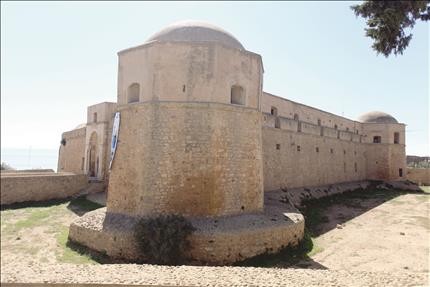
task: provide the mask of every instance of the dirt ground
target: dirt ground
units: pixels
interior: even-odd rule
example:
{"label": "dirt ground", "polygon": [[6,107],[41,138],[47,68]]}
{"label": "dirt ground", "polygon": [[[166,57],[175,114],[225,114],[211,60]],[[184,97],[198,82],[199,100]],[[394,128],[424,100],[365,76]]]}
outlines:
{"label": "dirt ground", "polygon": [[325,222],[320,223],[316,232],[318,236],[314,240],[316,253],[307,260],[300,262],[298,266],[310,268],[358,270],[394,272],[402,271],[421,272],[428,273],[430,264],[430,194],[405,194],[397,196],[387,201],[377,197],[363,199],[354,199],[346,204],[345,202],[330,205],[323,212]]}
{"label": "dirt ground", "polygon": [[[319,220],[312,227],[314,247],[308,258],[297,263],[294,267],[299,268],[360,271],[409,272],[429,272],[430,211],[430,193],[389,194],[393,191],[384,191],[367,196],[348,197],[323,204],[319,211]],[[16,206],[10,209],[1,209],[1,266],[12,265],[34,266],[41,264],[71,263],[76,264],[98,264],[100,260],[70,247],[67,243],[68,227],[72,221],[86,212],[100,206],[85,200],[78,199],[73,201],[51,202],[28,206]],[[267,267],[288,267],[269,263]]]}
{"label": "dirt ground", "polygon": [[1,210],[1,266],[19,263],[26,266],[40,264],[73,263],[77,264],[96,263],[90,256],[81,254],[69,248],[67,244],[68,233],[68,229],[71,222],[88,211],[101,206],[80,198],[74,200],[54,201],[30,204],[20,204]]}

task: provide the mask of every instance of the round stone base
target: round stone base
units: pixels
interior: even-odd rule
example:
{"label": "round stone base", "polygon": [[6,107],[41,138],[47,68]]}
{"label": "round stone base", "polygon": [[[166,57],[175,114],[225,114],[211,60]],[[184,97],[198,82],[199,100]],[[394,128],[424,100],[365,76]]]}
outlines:
{"label": "round stone base", "polygon": [[[191,249],[186,255],[188,259],[202,264],[221,265],[230,264],[265,253],[275,253],[288,245],[294,246],[303,238],[304,230],[304,218],[298,211],[288,203],[282,202],[282,192],[271,192],[266,194],[264,212],[220,217],[204,217],[188,218],[196,229],[190,237]],[[132,261],[142,259],[133,235],[133,228],[138,219],[118,214],[107,213],[105,207],[86,214],[70,225],[69,239],[80,244],[100,252],[104,253],[113,258],[124,259]]]}

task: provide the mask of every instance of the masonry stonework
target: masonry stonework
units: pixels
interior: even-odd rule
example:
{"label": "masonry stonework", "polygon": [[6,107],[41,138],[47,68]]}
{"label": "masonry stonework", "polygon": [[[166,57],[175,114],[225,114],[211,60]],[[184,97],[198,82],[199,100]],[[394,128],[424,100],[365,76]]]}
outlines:
{"label": "masonry stonework", "polygon": [[57,172],[72,172],[78,174],[84,174],[85,149],[85,145],[86,127],[77,126],[79,127],[71,131],[65,132],[62,135],[62,141],[59,150],[59,154]]}
{"label": "masonry stonework", "polygon": [[123,125],[129,128],[121,130],[118,147],[109,182],[109,190],[107,208],[108,212],[136,215],[145,215],[159,213],[178,213],[186,215],[223,215],[257,211],[263,208],[263,192],[260,113],[253,109],[214,103],[184,103],[159,102],[155,103],[137,103],[119,108]]}
{"label": "masonry stonework", "polygon": [[[59,170],[76,170],[77,163],[66,165],[74,158],[84,158],[83,172],[92,178],[106,181],[108,185],[107,208],[84,216],[70,226],[70,239],[113,256],[131,259],[136,255],[132,234],[133,223],[140,217],[161,214],[177,214],[185,216],[198,228],[192,238],[191,258],[214,264],[226,264],[267,252],[275,252],[286,246],[297,244],[304,235],[304,219],[295,207],[285,202],[281,204],[280,190],[299,202],[304,194],[301,188],[312,187],[311,193],[320,197],[342,191],[330,187],[334,184],[343,184],[346,189],[358,187],[368,180],[403,180],[406,175],[405,150],[405,126],[390,115],[380,112],[366,113],[357,120],[352,120],[274,95],[263,92],[263,63],[260,55],[246,50],[240,42],[229,33],[210,24],[190,21],[173,24],[155,34],[142,45],[118,52],[118,78],[117,103],[102,103],[88,107],[87,123],[78,140],[69,147],[60,149]],[[113,120],[115,113],[119,113],[121,119],[115,156],[109,169]],[[225,223],[209,228],[213,222]]]}

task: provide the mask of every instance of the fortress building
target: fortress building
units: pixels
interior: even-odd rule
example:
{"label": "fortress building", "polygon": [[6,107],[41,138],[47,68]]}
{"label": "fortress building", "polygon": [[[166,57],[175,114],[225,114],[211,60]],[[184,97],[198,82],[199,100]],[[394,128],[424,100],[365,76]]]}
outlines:
{"label": "fortress building", "polygon": [[[167,27],[151,37],[143,45],[119,51],[117,103],[105,102],[88,107],[87,123],[63,134],[59,154],[58,170],[84,174],[107,183],[107,207],[84,216],[71,226],[70,239],[117,257],[134,258],[134,247],[128,224],[140,217],[161,214],[180,214],[190,218],[198,229],[192,240],[193,250],[190,256],[198,260],[217,263],[231,262],[269,251],[274,252],[289,244],[296,244],[303,235],[303,217],[293,209],[269,201],[266,196],[272,191],[371,180],[401,180],[405,175],[405,125],[383,112],[368,112],[355,121],[263,92],[263,65],[261,56],[246,50],[240,42],[226,31],[206,23],[194,22],[181,22]],[[121,115],[115,155],[110,167],[113,120],[116,113]]]}

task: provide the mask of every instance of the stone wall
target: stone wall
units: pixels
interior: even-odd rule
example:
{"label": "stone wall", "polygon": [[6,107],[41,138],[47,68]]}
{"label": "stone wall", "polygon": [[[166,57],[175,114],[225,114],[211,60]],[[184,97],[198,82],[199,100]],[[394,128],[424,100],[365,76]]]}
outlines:
{"label": "stone wall", "polygon": [[301,132],[297,132],[265,126],[262,130],[263,142],[263,154],[264,188],[266,191],[275,190],[282,188],[294,188],[306,186],[319,186],[336,183],[345,182],[358,181],[366,179],[366,162],[365,158],[366,144],[359,143],[349,140],[345,140]]}
{"label": "stone wall", "polygon": [[407,168],[407,173],[406,175],[407,179],[411,181],[420,185],[425,185],[430,186],[430,168]]}
{"label": "stone wall", "polygon": [[85,148],[86,127],[82,127],[71,131],[65,132],[62,135],[62,139],[64,139],[64,144],[61,144],[59,150],[58,164],[57,171],[60,172],[71,172],[77,174],[84,174]]}
{"label": "stone wall", "polygon": [[[277,115],[281,117],[294,119],[295,114],[301,122],[318,125],[325,127],[335,129],[335,127],[339,130],[362,134],[362,130],[361,123],[356,121],[345,118],[328,112],[283,98],[264,92],[262,99],[262,112],[270,114],[273,107],[277,109]],[[337,131],[333,137],[337,137]]]}
{"label": "stone wall", "polygon": [[78,175],[70,173],[56,173],[36,174],[10,175],[1,173],[1,205],[30,201],[41,201],[53,199],[67,198],[78,193],[88,186],[88,182],[86,175]]}
{"label": "stone wall", "polygon": [[230,48],[220,44],[211,42],[193,43],[182,43],[178,42],[172,43],[153,42],[119,52],[118,83],[118,105],[128,104],[128,88],[133,84],[139,84],[139,102],[156,101],[174,101],[191,102],[198,101],[231,104],[231,89],[234,84],[242,87],[246,97],[245,106],[259,109],[262,90],[262,76],[263,70],[261,56],[251,52]]}
{"label": "stone wall", "polygon": [[152,103],[137,103],[120,107],[121,117],[121,125],[118,140],[118,145],[109,180],[107,206],[108,212],[119,213],[138,216],[156,213],[177,213],[185,215],[221,215],[252,212],[263,209],[262,151],[261,142],[261,113],[257,110],[239,106],[211,103],[154,102]]}
{"label": "stone wall", "polygon": [[[108,175],[108,170],[110,158],[111,140],[113,122],[113,118],[117,107],[116,103],[104,102],[95,105],[89,106],[87,110],[87,133],[85,141],[86,146],[85,149],[86,158],[85,163],[85,173],[90,174],[90,162],[89,156],[92,148],[96,148],[94,153],[96,164],[95,177],[101,180],[106,179]],[[91,146],[92,137],[94,137],[97,146]]]}

